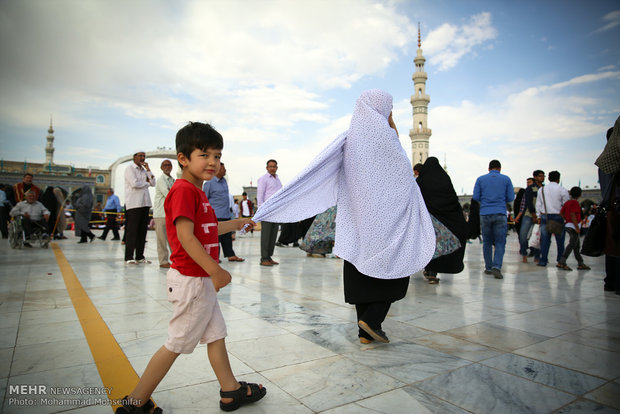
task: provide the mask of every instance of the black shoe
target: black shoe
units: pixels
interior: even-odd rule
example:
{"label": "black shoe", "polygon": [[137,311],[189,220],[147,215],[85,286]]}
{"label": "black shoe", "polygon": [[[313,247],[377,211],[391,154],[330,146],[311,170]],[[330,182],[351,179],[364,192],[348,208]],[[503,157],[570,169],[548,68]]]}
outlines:
{"label": "black shoe", "polygon": [[97,238],[103,241],[107,240],[104,238],[105,237],[100,236],[98,237]]}
{"label": "black shoe", "polygon": [[91,234],[88,235],[88,239],[89,238],[91,243],[93,242],[96,237],[95,235],[91,233]]}
{"label": "black shoe", "polygon": [[293,247],[299,247],[299,243],[295,242],[293,243]]}
{"label": "black shoe", "polygon": [[374,329],[370,327],[367,323],[361,320],[359,321],[358,322],[358,326],[368,334],[374,339],[381,342],[385,343],[389,343],[389,340],[386,335],[385,332],[380,329]]}
{"label": "black shoe", "polygon": [[281,247],[285,247],[284,246],[282,243],[278,242],[277,243],[276,241],[275,246]]}
{"label": "black shoe", "polygon": [[87,243],[87,241],[85,240],[81,240],[76,243],[80,244]]}
{"label": "black shoe", "polygon": [[118,241],[122,239],[119,238],[114,238],[110,240],[114,241]]}
{"label": "black shoe", "polygon": [[29,242],[28,244],[27,242],[22,245],[25,247],[31,248],[33,247]]}

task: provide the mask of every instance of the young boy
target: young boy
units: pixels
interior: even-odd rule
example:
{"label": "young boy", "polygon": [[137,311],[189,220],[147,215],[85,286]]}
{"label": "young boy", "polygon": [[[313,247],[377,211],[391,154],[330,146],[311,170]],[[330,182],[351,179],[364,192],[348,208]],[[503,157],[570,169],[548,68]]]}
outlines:
{"label": "young boy", "polygon": [[258,401],[266,395],[266,388],[253,383],[238,382],[235,378],[230,365],[225,344],[226,326],[215,293],[231,282],[231,275],[218,264],[219,250],[218,235],[240,229],[247,224],[251,229],[255,223],[248,218],[239,219],[218,223],[213,209],[201,189],[203,181],[212,179],[219,168],[223,142],[222,136],[208,124],[195,122],[184,126],[176,135],[177,158],[182,170],[182,177],[175,181],[164,203],[167,235],[172,251],[171,258],[172,264],[167,274],[167,285],[168,299],[173,305],[173,315],[169,324],[167,341],[152,357],[138,384],[131,394],[124,398],[124,405],[118,408],[116,413],[140,413],[144,412],[161,413],[149,399],[180,353],[191,353],[198,343],[207,343],[208,358],[220,385],[220,408],[225,411],[232,411],[244,404]]}
{"label": "young boy", "polygon": [[591,268],[585,264],[580,253],[580,241],[579,237],[581,217],[581,208],[577,200],[581,196],[582,192],[581,187],[574,187],[569,191],[571,198],[569,201],[565,202],[561,209],[560,213],[563,217],[565,221],[565,229],[570,238],[568,245],[567,245],[563,254],[556,266],[561,269],[569,271],[573,270],[566,264],[566,262],[572,250],[578,263],[577,269],[582,270],[588,270]]}

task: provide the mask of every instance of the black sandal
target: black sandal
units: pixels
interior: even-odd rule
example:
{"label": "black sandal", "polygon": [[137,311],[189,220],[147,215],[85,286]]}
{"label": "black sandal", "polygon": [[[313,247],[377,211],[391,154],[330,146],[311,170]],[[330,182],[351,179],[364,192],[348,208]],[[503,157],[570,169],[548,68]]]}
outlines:
{"label": "black sandal", "polygon": [[163,414],[163,410],[159,407],[155,408],[153,401],[149,399],[143,406],[137,406],[128,403],[130,397],[126,396],[122,398],[123,405],[116,409],[115,414],[123,414],[142,413],[159,414]]}
{"label": "black sandal", "polygon": [[[224,391],[220,390],[220,394],[221,398],[231,398],[234,400],[229,403],[224,403],[220,400],[220,408],[224,411],[233,411],[245,404],[255,402],[263,398],[266,394],[266,387],[261,387],[255,383],[248,383],[244,381],[239,381],[240,387],[239,389],[232,391]],[[248,387],[250,387],[251,395],[247,395]]]}

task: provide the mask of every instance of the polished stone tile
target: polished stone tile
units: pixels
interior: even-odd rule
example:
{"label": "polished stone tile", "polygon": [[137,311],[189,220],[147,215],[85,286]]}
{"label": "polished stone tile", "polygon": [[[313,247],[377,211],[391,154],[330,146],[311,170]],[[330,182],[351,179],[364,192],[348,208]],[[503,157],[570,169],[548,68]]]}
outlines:
{"label": "polished stone tile", "polygon": [[620,358],[618,358],[618,353],[607,351],[558,339],[552,339],[517,350],[514,353],[527,357],[539,360],[591,375],[609,379],[613,379],[620,376]]}
{"label": "polished stone tile", "polygon": [[85,337],[78,319],[69,321],[50,323],[30,324],[20,327],[17,339],[17,345],[28,345],[52,342],[61,341],[72,339],[82,339]]}
{"label": "polished stone tile", "polygon": [[344,354],[345,356],[374,369],[398,379],[408,384],[418,381],[470,364],[472,362],[419,345],[402,342],[393,342],[389,344],[382,344],[372,348],[356,352]]}
{"label": "polished stone tile", "polygon": [[78,317],[75,311],[71,306],[66,308],[49,309],[32,311],[25,311],[21,313],[20,325],[23,328],[34,325],[38,325],[43,323],[50,324],[61,322],[73,321],[77,321]]}
{"label": "polished stone tile", "polygon": [[502,352],[498,350],[447,335],[441,334],[433,334],[414,339],[412,342],[435,350],[441,352],[474,362],[490,358],[501,354]]}
{"label": "polished stone tile", "polygon": [[53,369],[91,364],[94,363],[90,349],[85,338],[74,339],[31,345],[16,346],[11,369],[11,376],[27,374],[35,372],[48,371]]}
{"label": "polished stone tile", "polygon": [[568,333],[557,338],[559,339],[598,348],[609,351],[620,352],[620,331],[594,328],[590,327]]}
{"label": "polished stone tile", "polygon": [[506,354],[483,361],[482,364],[532,381],[568,392],[572,394],[581,395],[600,386],[606,382],[605,380],[584,374],[554,365],[512,354]]}
{"label": "polished stone tile", "polygon": [[54,289],[39,291],[29,291],[25,293],[25,297],[23,303],[23,311],[33,311],[64,308],[73,308],[73,305],[64,285],[61,289]]}
{"label": "polished stone tile", "polygon": [[323,327],[328,327],[340,324],[349,324],[350,322],[331,315],[323,314],[312,311],[289,313],[265,317],[264,319],[269,322],[280,327],[292,332],[298,332],[310,329],[317,329]]}
{"label": "polished stone tile", "polygon": [[[168,390],[158,390],[153,395],[154,402],[167,413],[200,414],[218,413],[222,412],[219,406],[219,392],[220,386],[217,380]],[[237,375],[237,380],[249,382],[262,383],[267,390],[266,396],[258,402],[242,407],[236,412],[245,413],[270,414],[274,413],[291,414],[312,414],[311,410],[262,376],[257,374]]]}
{"label": "polished stone tile", "polygon": [[477,302],[473,304],[465,304],[461,306],[455,306],[444,308],[426,315],[406,320],[406,322],[415,326],[436,332],[440,332],[498,318],[506,315],[510,315],[513,313],[491,308],[486,308]]}
{"label": "polished stone tile", "polygon": [[377,344],[362,345],[359,341],[357,324],[350,323],[348,324],[342,324],[303,331],[296,333],[301,337],[307,340],[331,351],[335,353],[341,354],[349,352],[354,352],[367,347],[372,347]]}
{"label": "polished stone tile", "polygon": [[120,346],[127,357],[144,356],[152,356],[165,342],[167,338],[167,330],[157,329],[149,331],[142,330],[124,333],[115,335],[115,339]]}
{"label": "polished stone tile", "polygon": [[0,329],[12,328],[18,326],[22,313],[18,312],[4,312],[0,314]]}
{"label": "polished stone tile", "polygon": [[606,414],[620,414],[620,410],[619,410],[590,401],[586,400],[578,400],[574,402],[553,413],[560,414],[583,414],[587,413]]}
{"label": "polished stone tile", "polygon": [[18,332],[18,326],[7,328],[0,328],[0,349],[5,348],[10,348],[15,346]]}
{"label": "polished stone tile", "polygon": [[[193,353],[180,355],[157,388],[158,391],[170,390],[193,385],[215,381],[216,377],[210,364],[207,353],[207,349],[204,345],[196,348]],[[230,362],[233,373],[238,376],[255,372],[233,355],[229,355]],[[140,377],[153,355],[134,357],[130,358],[131,364]],[[130,389],[125,393],[130,393]]]}
{"label": "polished stone tile", "polygon": [[250,340],[227,343],[228,353],[234,355],[253,369],[258,371],[290,365],[327,357],[334,356],[334,353],[311,342],[292,334],[259,338]]}
{"label": "polished stone tile", "polygon": [[374,414],[378,413],[393,414],[408,414],[412,413],[421,414],[466,414],[466,411],[413,387],[406,387],[387,392],[365,399],[329,410],[323,412],[323,414]]}
{"label": "polished stone tile", "polygon": [[10,370],[13,360],[14,348],[6,348],[4,349],[0,349],[0,378],[8,378]]}
{"label": "polished stone tile", "polygon": [[363,365],[342,356],[331,357],[261,372],[264,376],[315,412],[318,412],[354,401],[404,385],[403,383],[386,375],[381,374]]}
{"label": "polished stone tile", "polygon": [[620,407],[620,382],[610,382],[584,396],[589,399],[608,406],[615,407]]}
{"label": "polished stone tile", "polygon": [[506,351],[510,351],[549,339],[550,338],[544,336],[530,333],[519,330],[498,325],[491,323],[484,322],[467,326],[446,331],[444,333],[452,336],[488,346],[494,348]]}
{"label": "polished stone tile", "polygon": [[435,377],[416,384],[417,387],[425,391],[464,409],[477,413],[548,413],[566,404],[574,399],[572,395],[478,364],[474,364]]}
{"label": "polished stone tile", "polygon": [[97,400],[97,404],[87,406],[66,411],[62,411],[70,414],[110,414],[111,410],[110,404],[106,404],[102,401]]}
{"label": "polished stone tile", "polygon": [[166,333],[171,314],[168,310],[164,309],[160,312],[149,314],[136,314],[129,317],[118,316],[111,318],[103,318],[108,327],[113,334],[131,333],[146,330],[150,331],[159,330]]}
{"label": "polished stone tile", "polygon": [[[9,377],[3,409],[4,413],[46,413],[63,411],[84,406],[94,396],[81,394],[63,396],[57,395],[19,395],[10,393],[10,385],[43,385],[47,387],[71,387],[75,388],[88,387],[103,388],[97,369],[93,363],[79,366],[55,369],[46,371],[14,376]],[[17,402],[11,403],[10,398],[25,399],[37,404],[33,406]],[[52,401],[42,401],[41,398],[48,398]]]}
{"label": "polished stone tile", "polygon": [[277,326],[262,319],[251,317],[252,318],[236,319],[226,321],[228,337],[226,338],[227,342],[242,341],[264,337],[283,335],[289,333],[288,331]]}

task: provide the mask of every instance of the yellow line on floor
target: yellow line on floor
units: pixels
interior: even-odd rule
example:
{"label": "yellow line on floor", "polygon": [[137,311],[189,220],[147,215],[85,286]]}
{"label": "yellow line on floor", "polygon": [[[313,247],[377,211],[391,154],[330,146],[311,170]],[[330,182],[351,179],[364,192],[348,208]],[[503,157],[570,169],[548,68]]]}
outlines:
{"label": "yellow line on floor", "polygon": [[51,244],[68,292],[80,322],[103,384],[108,390],[108,396],[112,403],[113,411],[119,406],[115,403],[131,392],[138,382],[139,378],[123,351],[87,294],[80,282],[66,257],[56,242]]}

